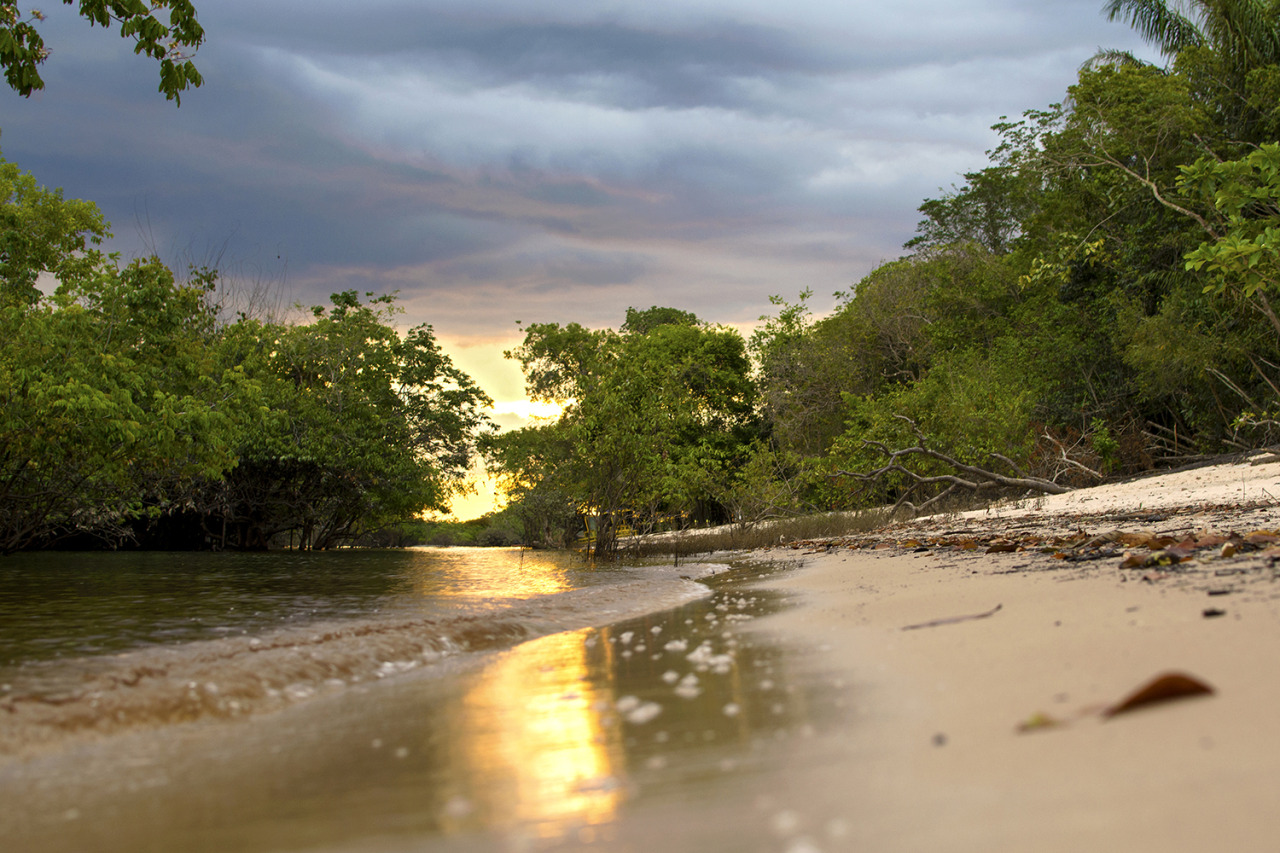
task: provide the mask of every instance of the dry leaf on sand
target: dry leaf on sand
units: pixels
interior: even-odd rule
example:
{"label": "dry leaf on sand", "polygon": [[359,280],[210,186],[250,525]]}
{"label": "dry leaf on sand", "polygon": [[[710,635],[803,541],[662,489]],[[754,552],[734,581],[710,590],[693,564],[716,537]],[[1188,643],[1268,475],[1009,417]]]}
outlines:
{"label": "dry leaf on sand", "polygon": [[1215,691],[1211,686],[1192,676],[1182,673],[1171,672],[1160,675],[1137,690],[1118,703],[1103,710],[1102,717],[1107,718],[1155,703],[1201,695],[1212,695]]}

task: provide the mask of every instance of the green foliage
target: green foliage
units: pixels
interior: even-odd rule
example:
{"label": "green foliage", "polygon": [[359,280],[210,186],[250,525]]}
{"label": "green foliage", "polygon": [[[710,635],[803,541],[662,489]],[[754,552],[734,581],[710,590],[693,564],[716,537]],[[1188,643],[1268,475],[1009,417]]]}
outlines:
{"label": "green foliage", "polygon": [[361,544],[401,547],[420,545],[443,547],[509,547],[524,544],[520,519],[514,508],[508,508],[501,511],[489,513],[479,518],[463,521],[443,519],[419,520],[400,523],[361,540]]}
{"label": "green foliage", "polygon": [[96,206],[89,202],[64,199],[60,190],[49,190],[39,186],[33,176],[20,170],[16,165],[0,159],[0,302],[19,306],[30,305],[39,299],[37,280],[42,273],[52,276],[65,283],[78,283],[92,275],[104,260],[95,248],[108,234],[106,224]]}
{"label": "green foliage", "polygon": [[234,464],[235,422],[255,389],[240,371],[218,371],[205,344],[213,323],[200,286],[178,285],[165,267],[153,260],[135,263],[121,271],[104,264],[93,278],[76,285],[63,284],[54,298],[26,306],[6,304],[1,320],[4,358],[0,365],[0,531],[0,550],[8,551],[80,531],[118,537],[132,520],[168,510],[188,499],[183,483],[220,476]]}
{"label": "green foliage", "polygon": [[[154,257],[122,267],[92,247],[107,233],[96,207],[38,187],[30,176],[0,160],[0,471],[0,553],[43,544],[69,536],[98,536],[114,541],[150,534],[180,519],[200,533],[187,547],[266,547],[284,537],[302,547],[333,547],[372,528],[445,505],[449,495],[463,486],[489,398],[441,352],[428,325],[400,334],[392,327],[393,297],[362,301],[355,292],[339,293],[306,324],[265,323],[246,317],[222,326],[213,299],[217,273],[197,270],[183,283]],[[42,273],[58,286],[47,296]]]}
{"label": "green foliage", "polygon": [[[160,62],[160,82],[157,90],[179,105],[182,91],[201,86],[204,80],[189,57],[204,42],[205,34],[197,19],[195,6],[188,0],[79,0],[77,13],[93,26],[109,27],[118,23],[120,37],[134,40],[134,52]],[[38,69],[50,55],[35,24],[44,20],[44,14],[34,9],[23,13],[15,3],[0,2],[0,64],[10,87],[25,98],[45,86]],[[167,23],[160,17],[163,10],[168,10]],[[63,0],[64,5],[71,5],[75,0]]]}
{"label": "green foliage", "polygon": [[640,310],[633,308],[628,308],[626,312],[626,319],[620,330],[625,333],[638,334],[646,334],[658,326],[667,325],[698,326],[702,323],[695,314],[674,308],[654,306],[647,310]]}
{"label": "green foliage", "polygon": [[[1225,64],[1239,75],[1255,67],[1280,63],[1280,38],[1276,23],[1280,16],[1280,5],[1274,0],[1189,0],[1181,4],[1171,4],[1162,0],[1107,0],[1103,8],[1110,20],[1123,19],[1168,57],[1174,57],[1189,49],[1207,47],[1223,59]],[[1187,9],[1185,15],[1179,7]]]}
{"label": "green foliage", "polygon": [[967,183],[938,199],[927,200],[918,208],[925,217],[917,226],[918,235],[904,245],[920,251],[974,242],[993,254],[1003,254],[1011,249],[1021,230],[1023,221],[1034,208],[1034,187],[1015,169],[1007,165],[999,165],[963,175]]}
{"label": "green foliage", "polygon": [[1223,162],[1206,156],[1183,168],[1181,183],[1184,194],[1210,204],[1215,213],[1215,238],[1203,242],[1186,256],[1186,268],[1214,273],[1214,282],[1206,286],[1206,292],[1224,293],[1228,288],[1237,288],[1248,298],[1262,291],[1275,293],[1280,282],[1280,143],[1267,143],[1240,159]]}
{"label": "green foliage", "polygon": [[377,297],[364,304],[353,290],[333,295],[331,307],[315,306],[310,324],[285,326],[240,322],[234,330],[248,374],[261,384],[262,416],[247,428],[238,466],[227,476],[226,518],[244,547],[260,546],[285,533],[306,547],[326,548],[355,539],[366,530],[431,509],[446,509],[448,496],[462,486],[469,468],[476,433],[488,423],[482,411],[491,400],[439,350],[429,326],[418,326],[401,337],[390,324],[394,313],[391,297]]}
{"label": "green foliage", "polygon": [[521,361],[531,397],[561,401],[566,406],[558,421],[497,437],[486,446],[490,465],[503,477],[514,500],[524,506],[530,526],[542,542],[566,534],[572,527],[568,511],[590,518],[598,554],[612,554],[620,526],[651,526],[658,518],[699,511],[725,490],[754,434],[754,387],[744,341],[735,331],[696,324],[692,315],[672,309],[653,308],[643,312],[629,311],[624,333],[548,323],[529,326],[522,346],[508,355]]}
{"label": "green foliage", "polygon": [[[833,445],[826,464],[832,469],[868,469],[880,465],[884,456],[864,443],[872,440],[894,448],[915,443],[908,426],[896,416],[907,416],[919,426],[931,446],[966,464],[990,467],[993,452],[1018,460],[1028,459],[1034,446],[1033,415],[1037,389],[1028,385],[1028,379],[1011,341],[1004,341],[999,349],[988,356],[974,351],[948,353],[937,361],[922,380],[879,395],[849,395],[848,429]],[[882,500],[903,483],[889,478],[872,497]],[[839,499],[834,495],[829,498],[839,509]]]}

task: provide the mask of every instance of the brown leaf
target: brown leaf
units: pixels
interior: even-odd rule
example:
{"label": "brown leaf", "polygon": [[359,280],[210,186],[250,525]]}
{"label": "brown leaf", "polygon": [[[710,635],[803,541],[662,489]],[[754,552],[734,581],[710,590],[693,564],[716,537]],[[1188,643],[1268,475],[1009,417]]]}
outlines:
{"label": "brown leaf", "polygon": [[1120,565],[1121,569],[1136,568],[1141,568],[1147,566],[1149,555],[1144,555],[1131,552],[1127,552],[1124,557]]}
{"label": "brown leaf", "polygon": [[1138,532],[1118,532],[1115,536],[1115,541],[1127,547],[1144,547],[1154,550],[1166,547],[1177,541],[1168,536],[1159,536],[1150,532]]}
{"label": "brown leaf", "polygon": [[987,553],[1000,553],[1017,551],[1019,547],[1017,543],[1004,539],[996,539],[991,542],[987,549]]}
{"label": "brown leaf", "polygon": [[1181,673],[1171,672],[1158,676],[1118,703],[1104,710],[1102,716],[1107,718],[1155,703],[1201,695],[1211,695],[1215,692],[1212,687],[1192,676]]}

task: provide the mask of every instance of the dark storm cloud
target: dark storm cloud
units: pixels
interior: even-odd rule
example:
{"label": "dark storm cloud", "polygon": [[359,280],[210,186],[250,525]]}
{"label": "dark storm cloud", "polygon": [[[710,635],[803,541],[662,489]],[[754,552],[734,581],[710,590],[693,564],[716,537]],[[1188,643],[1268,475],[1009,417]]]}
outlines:
{"label": "dark storm cloud", "polygon": [[126,255],[156,250],[166,256],[216,253],[255,265],[285,264],[299,299],[313,301],[344,288],[401,291],[412,322],[426,320],[454,335],[509,334],[514,318],[616,323],[627,305],[674,304],[714,321],[747,321],[768,310],[768,294],[845,288],[911,237],[919,202],[983,163],[995,119],[1060,99],[1078,66],[1100,46],[1131,48],[1137,43],[1125,28],[1102,21],[1099,0],[1047,3],[1037,0],[906,1],[874,6],[813,0],[688,0],[639,4],[596,0],[374,0],[356,5],[325,0],[197,1],[209,41],[196,58],[207,82],[176,110],[155,93],[157,68],[110,33],[91,29],[61,4],[49,9],[47,91],[27,101],[0,93],[0,148],[44,182],[101,204]]}

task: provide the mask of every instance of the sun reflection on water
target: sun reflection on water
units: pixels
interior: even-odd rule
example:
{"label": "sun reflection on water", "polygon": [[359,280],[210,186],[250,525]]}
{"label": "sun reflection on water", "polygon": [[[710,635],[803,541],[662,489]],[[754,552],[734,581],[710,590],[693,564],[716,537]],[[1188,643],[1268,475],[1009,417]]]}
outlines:
{"label": "sun reflection on water", "polygon": [[413,550],[430,551],[433,559],[414,575],[412,581],[417,593],[430,598],[502,599],[527,598],[564,592],[581,585],[573,579],[572,562],[563,554],[523,550],[514,560],[515,549],[499,548],[421,548]]}
{"label": "sun reflection on water", "polygon": [[[553,635],[525,643],[500,658],[464,697],[459,742],[473,791],[482,792],[487,801],[475,803],[489,825],[524,832],[536,838],[555,838],[586,827],[598,827],[613,820],[623,799],[625,764],[620,723],[612,713],[612,689],[600,676],[608,670],[607,660],[590,660],[595,631],[587,629]],[[610,650],[602,643],[596,656],[606,657]]]}

